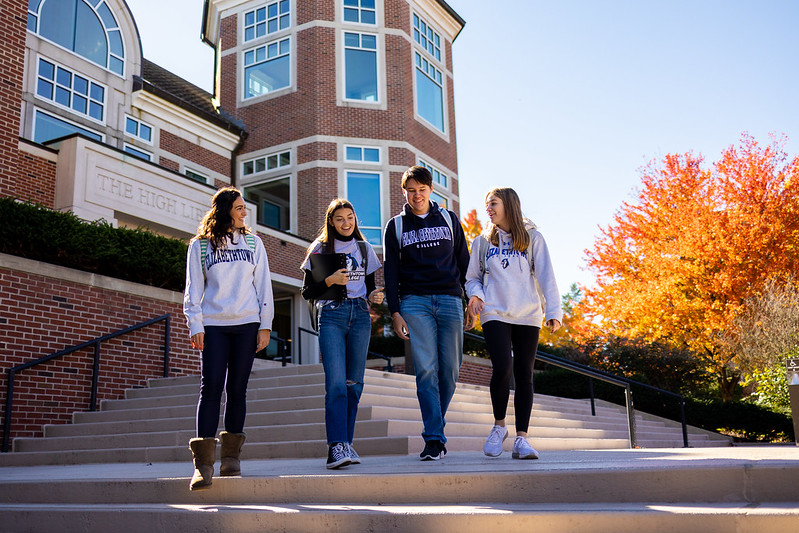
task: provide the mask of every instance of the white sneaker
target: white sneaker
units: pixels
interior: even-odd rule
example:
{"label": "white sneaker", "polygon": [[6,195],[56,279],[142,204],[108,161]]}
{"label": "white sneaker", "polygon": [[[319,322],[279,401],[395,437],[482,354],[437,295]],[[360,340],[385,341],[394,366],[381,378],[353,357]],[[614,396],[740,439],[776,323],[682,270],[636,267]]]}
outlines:
{"label": "white sneaker", "polygon": [[540,454],[531,446],[525,437],[517,436],[515,439],[512,454],[512,458],[517,459],[538,459]]}
{"label": "white sneaker", "polygon": [[351,443],[346,443],[348,453],[351,461],[351,464],[361,464],[360,457],[354,449]]}
{"label": "white sneaker", "polygon": [[494,425],[491,430],[484,446],[484,455],[491,457],[497,457],[501,454],[503,450],[502,448],[503,442],[508,436],[508,432],[507,427],[505,427]]}

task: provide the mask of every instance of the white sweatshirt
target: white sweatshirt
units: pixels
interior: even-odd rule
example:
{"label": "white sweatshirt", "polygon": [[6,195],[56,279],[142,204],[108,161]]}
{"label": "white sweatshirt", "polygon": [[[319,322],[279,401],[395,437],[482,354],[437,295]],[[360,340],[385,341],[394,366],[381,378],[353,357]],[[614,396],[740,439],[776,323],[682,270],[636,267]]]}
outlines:
{"label": "white sweatshirt", "polygon": [[[512,249],[512,239],[510,234],[498,228],[499,247],[488,244],[485,265],[487,272],[484,278],[480,269],[479,248],[479,238],[488,241],[487,235],[479,235],[472,244],[469,266],[467,271],[465,287],[468,297],[477,296],[485,303],[480,316],[481,324],[495,319],[510,324],[541,326],[544,321],[555,319],[562,323],[563,318],[560,297],[546,242],[540,232],[533,230],[533,253],[535,276],[531,275],[530,266],[526,256],[526,251],[520,252]],[[546,313],[542,309],[542,305],[536,285],[536,280],[546,301]],[[532,223],[527,223],[527,230],[536,228]]]}
{"label": "white sweatshirt", "polygon": [[274,310],[270,271],[266,251],[262,241],[256,236],[255,240],[256,248],[252,251],[244,236],[237,232],[235,245],[228,236],[227,247],[214,250],[209,241],[205,261],[205,269],[201,263],[201,248],[199,239],[192,239],[187,254],[186,283],[184,295],[184,312],[191,335],[203,332],[205,326],[239,325],[250,323],[259,323],[259,329],[272,329]]}

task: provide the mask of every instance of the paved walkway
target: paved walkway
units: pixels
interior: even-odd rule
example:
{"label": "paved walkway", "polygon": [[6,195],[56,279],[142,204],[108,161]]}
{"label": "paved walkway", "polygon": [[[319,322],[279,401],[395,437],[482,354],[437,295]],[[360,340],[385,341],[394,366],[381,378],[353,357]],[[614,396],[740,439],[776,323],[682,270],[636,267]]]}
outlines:
{"label": "paved walkway", "polygon": [[[799,469],[799,447],[795,445],[764,445],[715,448],[626,449],[614,450],[566,451],[543,452],[539,460],[527,461],[513,460],[508,451],[498,458],[489,458],[478,452],[452,452],[442,460],[421,462],[416,456],[363,456],[361,465],[352,465],[336,470],[326,470],[325,458],[307,459],[246,460],[246,444],[244,445],[242,467],[243,477],[328,476],[405,474],[434,473],[471,473],[529,471],[560,472],[571,470],[668,469],[738,466],[743,464],[782,465],[791,469]],[[189,478],[194,470],[188,460],[180,463],[132,463],[7,467],[0,467],[0,481],[106,480],[111,479],[160,479]],[[218,474],[219,460],[215,467]]]}

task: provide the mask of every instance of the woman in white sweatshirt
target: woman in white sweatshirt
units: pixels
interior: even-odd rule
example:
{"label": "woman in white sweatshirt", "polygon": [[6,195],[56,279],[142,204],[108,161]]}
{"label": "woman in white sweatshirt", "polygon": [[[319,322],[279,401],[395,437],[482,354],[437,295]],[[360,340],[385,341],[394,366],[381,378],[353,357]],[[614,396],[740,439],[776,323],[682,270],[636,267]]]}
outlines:
{"label": "woman in white sweatshirt", "polygon": [[202,352],[201,383],[196,419],[196,438],[189,440],[194,459],[195,470],[189,490],[208,489],[212,483],[213,469],[222,392],[226,392],[224,420],[225,430],[221,432],[221,457],[220,476],[240,475],[239,455],[246,436],[243,432],[246,411],[246,388],[256,352],[265,348],[269,343],[274,311],[269,263],[263,242],[246,227],[246,205],[239,190],[226,186],[212,197],[212,206],[199,225],[197,234],[190,243],[187,256],[187,274],[184,298],[184,311],[190,332],[192,346]]}
{"label": "woman in white sweatshirt", "polygon": [[537,350],[540,329],[544,320],[553,333],[560,327],[562,320],[560,298],[546,243],[532,222],[523,217],[518,196],[512,188],[495,188],[486,195],[486,211],[490,221],[484,233],[476,238],[472,244],[465,286],[469,301],[467,312],[471,321],[479,314],[493,369],[490,385],[490,392],[495,421],[484,446],[484,454],[495,458],[502,453],[503,442],[508,436],[505,420],[509,396],[511,372],[516,384],[514,398],[516,437],[512,450],[512,457],[518,459],[538,459],[538,452],[526,441],[533,401],[533,367]]}

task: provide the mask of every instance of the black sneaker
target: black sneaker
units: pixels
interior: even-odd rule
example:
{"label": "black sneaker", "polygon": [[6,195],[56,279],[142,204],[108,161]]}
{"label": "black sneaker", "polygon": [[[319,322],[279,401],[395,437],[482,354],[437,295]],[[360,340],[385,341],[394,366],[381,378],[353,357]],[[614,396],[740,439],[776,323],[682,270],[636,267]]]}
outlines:
{"label": "black sneaker", "polygon": [[334,443],[329,445],[328,459],[327,460],[326,468],[333,469],[349,465],[351,462],[347,449],[343,443]]}
{"label": "black sneaker", "polygon": [[426,441],[424,450],[420,453],[420,458],[422,461],[433,460],[437,460],[443,457],[447,452],[444,444],[439,441],[435,440]]}

